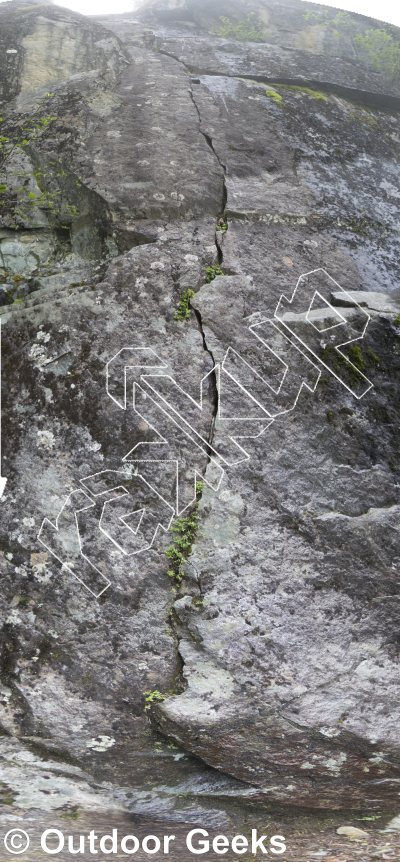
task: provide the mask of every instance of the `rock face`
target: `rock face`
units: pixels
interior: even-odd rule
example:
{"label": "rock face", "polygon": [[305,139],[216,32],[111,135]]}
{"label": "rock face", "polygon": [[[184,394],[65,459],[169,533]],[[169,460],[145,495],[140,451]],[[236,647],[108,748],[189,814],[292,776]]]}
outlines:
{"label": "rock face", "polygon": [[[400,31],[387,29],[390,52],[380,53],[381,23],[292,0],[256,2],[151,1],[130,15],[89,19],[53,5],[22,5],[17,1],[0,5],[3,158],[1,163],[0,254],[2,349],[2,474],[8,479],[1,505],[2,724],[5,791],[17,807],[107,809],[191,823],[227,824],[231,799],[302,807],[398,811],[400,773],[399,586],[400,556],[399,284]],[[69,763],[62,782],[58,775],[60,759]]]}

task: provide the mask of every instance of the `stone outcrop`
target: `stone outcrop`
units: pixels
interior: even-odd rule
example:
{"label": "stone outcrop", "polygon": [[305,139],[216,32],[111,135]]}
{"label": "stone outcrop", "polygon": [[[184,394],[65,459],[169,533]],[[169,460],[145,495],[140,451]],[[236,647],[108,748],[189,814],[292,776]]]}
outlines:
{"label": "stone outcrop", "polygon": [[[0,256],[2,347],[2,473],[8,481],[1,501],[2,724],[5,791],[17,807],[104,809],[189,823],[230,824],[233,806],[277,804],[316,809],[398,812],[400,775],[399,716],[399,286],[399,31],[390,27],[393,63],[376,62],[365,47],[370,32],[382,32],[380,22],[290,0],[239,3],[153,0],[130,14],[89,19],[53,5],[0,4],[2,133],[17,145],[1,165]],[[255,25],[257,41],[238,37]],[[17,129],[29,128],[24,144]],[[51,796],[44,791],[50,773]]]}

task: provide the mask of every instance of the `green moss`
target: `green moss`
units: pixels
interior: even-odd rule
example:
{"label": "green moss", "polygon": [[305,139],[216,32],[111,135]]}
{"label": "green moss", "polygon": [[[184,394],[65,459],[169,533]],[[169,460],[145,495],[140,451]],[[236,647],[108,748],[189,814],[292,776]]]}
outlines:
{"label": "green moss", "polygon": [[400,313],[395,319],[393,322],[395,326],[400,326]]}
{"label": "green moss", "polygon": [[334,415],[332,411],[328,411],[327,414],[327,419],[329,423],[332,423],[334,419]]}
{"label": "green moss", "polygon": [[380,365],[380,359],[371,350],[367,350],[366,352],[366,356],[368,364],[377,367]]}
{"label": "green moss", "polygon": [[61,817],[65,819],[69,819],[75,821],[79,819],[81,815],[81,812],[77,809],[71,809],[61,814]]}
{"label": "green moss", "polygon": [[365,370],[365,362],[362,355],[360,347],[358,345],[354,345],[349,348],[348,353],[349,360],[362,372]]}
{"label": "green moss", "polygon": [[309,88],[295,85],[288,85],[284,84],[286,85],[281,85],[285,90],[294,91],[300,92],[313,97],[318,100],[322,100],[326,102],[329,101],[327,97],[323,92]]}
{"label": "green moss", "polygon": [[361,125],[364,125],[371,128],[378,128],[379,125],[376,119],[372,113],[368,108],[357,106],[357,113],[354,111],[350,112],[350,115],[353,121]]}
{"label": "green moss", "polygon": [[282,96],[277,92],[274,90],[268,89],[265,91],[265,95],[269,98],[273,99],[276,102],[282,102]]}
{"label": "green moss", "polygon": [[[358,383],[362,380],[361,369],[357,370],[351,356],[349,354],[349,362],[333,347],[327,347],[323,352],[320,359],[339,376],[345,371],[351,383]],[[357,353],[353,355],[360,362],[360,358]],[[361,354],[361,362],[365,365],[364,361]]]}

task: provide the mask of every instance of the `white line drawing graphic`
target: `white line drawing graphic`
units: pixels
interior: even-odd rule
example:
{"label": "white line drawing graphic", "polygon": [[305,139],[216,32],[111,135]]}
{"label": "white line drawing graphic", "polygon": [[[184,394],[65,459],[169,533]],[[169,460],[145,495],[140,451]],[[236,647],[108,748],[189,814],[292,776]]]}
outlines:
{"label": "white line drawing graphic", "polygon": [[[122,349],[106,364],[106,390],[108,394],[122,409],[126,409],[127,403],[127,379],[129,372],[133,382],[135,376],[139,382],[142,375],[142,370],[147,369],[147,371],[164,369],[168,367],[166,362],[160,358],[152,348],[144,347],[131,347]],[[122,386],[122,397],[121,394],[121,381],[120,376],[116,377],[114,376],[121,368],[123,373]]]}
{"label": "white line drawing graphic", "polygon": [[95,566],[91,562],[84,553],[79,528],[78,514],[92,508],[95,504],[85,491],[79,489],[70,493],[64,503],[54,523],[46,517],[43,521],[37,538],[49,552],[58,559],[61,564],[97,598],[109,587],[111,581]]}
{"label": "white line drawing graphic", "polygon": [[[160,495],[132,465],[127,465],[126,469],[119,471],[105,470],[87,477],[81,481],[85,488],[102,507],[99,522],[99,530],[126,556],[132,556],[152,547],[160,530],[166,533],[171,525],[175,512],[174,507]],[[142,503],[148,492],[155,498],[152,509]],[[128,485],[133,479],[135,487],[136,500],[132,498]],[[142,496],[138,487],[141,486]],[[132,509],[136,502],[137,507]]]}
{"label": "white line drawing graphic", "polygon": [[[259,443],[267,430],[277,418],[294,410],[302,393],[314,393],[324,368],[359,400],[373,385],[352,361],[354,355],[346,349],[364,337],[371,316],[321,267],[299,277],[290,299],[282,293],[272,318],[257,312],[256,321],[246,328],[251,335],[252,364],[233,347],[228,347],[222,361],[200,380],[198,401],[192,397],[169,372],[168,363],[150,346],[124,347],[108,361],[106,368],[106,389],[109,396],[120,409],[131,412],[135,425],[146,429],[146,439],[138,441],[122,458],[122,469],[104,470],[80,480],[83,488],[69,494],[54,523],[45,517],[37,539],[97,598],[111,585],[101,554],[102,541],[109,543],[125,557],[132,558],[153,548],[159,535],[168,531],[174,519],[191,510],[197,499],[196,484],[199,480],[217,492],[226,470],[250,459],[252,446]],[[215,384],[218,397],[218,408],[214,419],[212,441],[205,435],[210,404],[203,394],[211,378]],[[343,295],[343,307],[339,309],[330,302],[331,294],[339,289]],[[205,455],[208,470],[204,476]]]}
{"label": "white line drawing graphic", "polygon": [[[275,312],[274,316],[305,349],[310,352],[316,361],[323,365],[325,369],[335,376],[352,395],[359,399],[367,393],[373,384],[352,362],[348,355],[344,352],[343,348],[363,338],[371,318],[367,311],[363,308],[324,270],[320,268],[300,276],[290,300],[282,293]],[[309,285],[310,279],[318,284],[318,281],[325,281],[332,284],[331,291],[335,288],[340,290],[350,305],[357,308],[359,318],[358,328],[333,306],[323,297],[318,289],[312,288],[313,294],[309,300],[309,304],[304,315],[304,286]],[[345,378],[344,374],[339,374],[333,363],[328,363],[317,349],[319,334],[330,332],[328,348],[335,352],[352,370],[360,380],[358,391],[355,386],[351,386]],[[322,304],[327,307],[332,318],[336,321],[328,326],[318,327],[318,315],[313,321],[313,305],[316,312],[315,301],[317,297]],[[304,322],[299,318],[304,317]]]}
{"label": "white line drawing graphic", "polygon": [[1,421],[2,417],[1,410],[1,316],[0,318],[0,498],[2,497],[6,485],[7,479],[1,476]]}

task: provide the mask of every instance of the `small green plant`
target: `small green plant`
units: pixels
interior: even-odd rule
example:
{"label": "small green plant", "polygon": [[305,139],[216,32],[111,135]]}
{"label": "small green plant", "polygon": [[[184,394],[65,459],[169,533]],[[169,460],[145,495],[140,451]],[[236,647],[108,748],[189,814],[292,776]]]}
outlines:
{"label": "small green plant", "polygon": [[334,419],[334,415],[332,411],[328,411],[327,414],[327,419],[329,423],[332,423]]}
{"label": "small green plant", "polygon": [[393,322],[395,326],[400,326],[400,313],[395,319]]}
{"label": "small green plant", "polygon": [[189,318],[190,314],[190,300],[194,295],[194,290],[188,289],[183,295],[179,303],[178,308],[174,315],[175,320],[183,321]]}
{"label": "small green plant", "polygon": [[210,283],[213,279],[214,280],[216,276],[221,276],[224,274],[219,264],[215,265],[212,265],[206,268],[206,283]]}
{"label": "small green plant", "polygon": [[[198,521],[199,517],[197,513],[198,504],[196,504],[191,514],[185,518],[177,519],[170,528],[171,532],[176,533],[173,543],[164,551],[171,562],[172,567],[168,572],[169,577],[173,578],[175,583],[179,584],[184,576],[184,572],[183,567],[186,560],[191,555],[193,542],[195,538],[198,527]],[[203,483],[196,483],[196,493],[201,493],[197,491],[197,485]]]}
{"label": "small green plant", "polygon": [[382,815],[373,815],[371,816],[367,816],[357,817],[353,818],[358,821],[373,821],[379,819],[381,819]]}
{"label": "small green plant", "polygon": [[266,31],[260,18],[253,12],[241,21],[236,23],[225,16],[220,16],[219,20],[223,23],[219,30],[219,35],[225,38],[241,41],[263,42],[265,39]]}
{"label": "small green plant", "polygon": [[268,89],[265,92],[265,93],[267,97],[272,99],[276,102],[278,102],[278,103],[283,101],[282,96],[274,90]]}
{"label": "small green plant", "polygon": [[196,484],[196,495],[198,495],[202,494],[203,488],[203,482],[201,481],[197,481]]}
{"label": "small green plant", "polygon": [[148,691],[144,692],[145,698],[146,703],[145,710],[149,710],[154,702],[159,702],[165,700],[166,696],[157,690],[152,691],[154,692]]}
{"label": "small green plant", "polygon": [[228,227],[227,221],[226,221],[222,218],[220,218],[217,223],[216,226],[216,231],[225,231],[229,228]]}
{"label": "small green plant", "polygon": [[70,819],[74,821],[78,820],[80,818],[81,814],[80,810],[77,808],[72,808],[60,815],[62,818],[66,819]]}
{"label": "small green plant", "polygon": [[394,39],[384,28],[368,30],[364,35],[358,34],[354,37],[353,42],[359,52],[360,58],[369,64],[372,64],[375,70],[384,72],[395,80],[400,79],[400,42]]}

